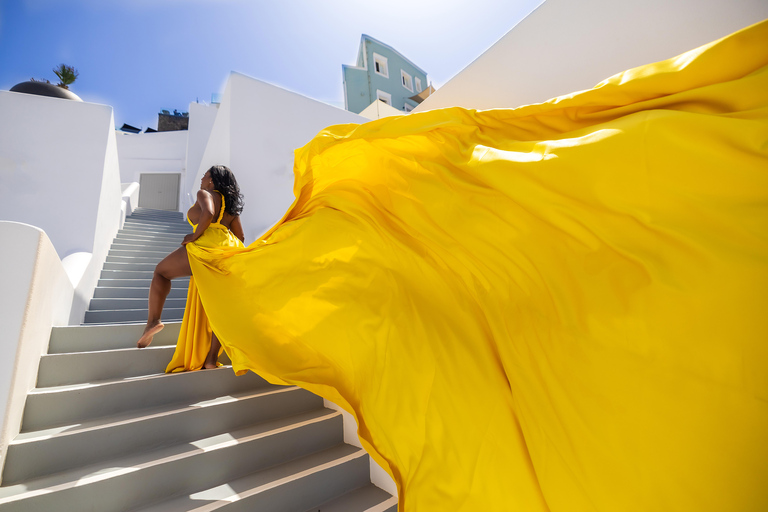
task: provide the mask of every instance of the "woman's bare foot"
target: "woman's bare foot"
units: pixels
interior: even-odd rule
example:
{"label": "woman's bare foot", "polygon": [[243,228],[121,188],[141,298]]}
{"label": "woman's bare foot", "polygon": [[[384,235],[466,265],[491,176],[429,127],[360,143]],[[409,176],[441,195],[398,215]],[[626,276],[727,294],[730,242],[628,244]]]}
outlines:
{"label": "woman's bare foot", "polygon": [[214,369],[218,367],[218,356],[220,351],[221,345],[215,333],[212,333],[211,341],[211,345],[207,356],[203,366],[204,369]]}
{"label": "woman's bare foot", "polygon": [[158,320],[152,323],[148,323],[144,330],[144,331],[137,343],[137,348],[144,348],[150,345],[152,341],[154,336],[164,328],[164,324]]}
{"label": "woman's bare foot", "polygon": [[208,354],[204,363],[203,368],[206,369],[214,369],[218,367],[218,350],[214,351],[212,348]]}

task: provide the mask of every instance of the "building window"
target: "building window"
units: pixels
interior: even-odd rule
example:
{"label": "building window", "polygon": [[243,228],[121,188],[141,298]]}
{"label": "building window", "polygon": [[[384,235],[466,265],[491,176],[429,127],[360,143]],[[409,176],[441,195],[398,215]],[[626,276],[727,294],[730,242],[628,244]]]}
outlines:
{"label": "building window", "polygon": [[403,87],[405,88],[411,92],[413,92],[413,88],[412,79],[411,75],[410,75],[402,70],[401,71],[401,79]]}
{"label": "building window", "polygon": [[383,91],[379,90],[377,90],[377,99],[391,106],[392,104],[391,94],[389,94]]}
{"label": "building window", "polygon": [[415,80],[416,91],[420,93],[423,89],[422,88],[422,84],[420,78],[416,77]]}
{"label": "building window", "polygon": [[414,107],[407,103],[405,103],[404,106],[403,110],[406,112],[411,112],[414,108]]}
{"label": "building window", "polygon": [[375,73],[380,75],[388,79],[388,73],[387,58],[384,57],[374,52],[373,55],[374,65],[374,69]]}

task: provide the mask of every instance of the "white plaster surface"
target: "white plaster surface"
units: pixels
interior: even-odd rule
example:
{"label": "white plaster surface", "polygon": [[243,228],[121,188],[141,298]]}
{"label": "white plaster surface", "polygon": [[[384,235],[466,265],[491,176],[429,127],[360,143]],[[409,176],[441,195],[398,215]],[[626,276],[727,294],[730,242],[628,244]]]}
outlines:
{"label": "white plaster surface", "polygon": [[[107,106],[5,91],[0,91],[0,220],[10,220],[27,223],[41,228],[48,234],[61,259],[74,252],[92,252],[104,169],[112,108]],[[120,198],[119,186],[114,192]]]}
{"label": "white plaster surface", "polygon": [[379,119],[385,117],[397,116],[406,114],[406,112],[401,111],[379,100],[376,100],[358,114],[361,116],[371,120]]}
{"label": "white plaster surface", "polygon": [[13,240],[12,244],[0,244],[0,280],[3,284],[3,291],[0,296],[0,349],[4,355],[0,360],[0,410],[3,414],[0,435],[0,468],[4,462],[8,444],[19,432],[24,405],[28,391],[35,387],[39,358],[47,351],[52,325],[66,325],[69,318],[74,288],[54,248],[46,234],[38,228],[23,223],[0,221],[0,240]]}
{"label": "white plaster surface", "polygon": [[[223,165],[230,166],[230,113],[232,80],[228,79],[220,103],[217,108],[217,113],[211,128],[208,139],[205,143],[203,154],[196,170],[190,168],[187,183],[186,195],[189,199],[185,204],[191,205],[199,188],[201,178],[208,168],[214,165]],[[235,172],[237,177],[242,191],[242,183],[239,179],[239,173]]]}
{"label": "white plaster surface", "polygon": [[82,279],[86,274],[91,261],[93,257],[93,254],[88,252],[78,252],[69,255],[61,261],[63,267],[69,278],[72,285],[76,288]]}
{"label": "white plaster surface", "polygon": [[88,267],[80,276],[70,321],[79,324],[90,299],[109,246],[119,227],[121,216],[121,192],[112,108],[107,106],[5,91],[0,91],[0,219],[26,223],[40,228],[48,234],[61,260],[75,253],[92,253]]}
{"label": "white plaster surface", "polygon": [[217,164],[227,165],[235,173],[246,203],[242,218],[247,245],[280,220],[293,201],[293,150],[304,145],[321,130],[329,125],[347,123],[363,123],[369,120],[358,115],[238,73],[231,73],[204,154],[189,193],[194,194],[205,171],[211,166]]}
{"label": "white plaster surface", "polygon": [[[120,179],[122,183],[139,182],[141,174],[164,173],[170,173],[181,174],[181,184],[186,180],[186,167],[188,130],[183,130],[137,134],[115,131],[119,159]],[[179,204],[184,204],[183,186],[179,188]]]}
{"label": "white plaster surface", "polygon": [[182,193],[180,204],[180,209],[185,210],[192,206],[196,196],[189,191],[196,191],[200,184],[194,181],[200,166],[219,108],[217,104],[207,105],[196,103],[189,103],[189,124],[187,144],[186,161],[187,174],[181,185]]}
{"label": "white plaster surface", "polygon": [[554,97],[591,88],[606,78],[627,69],[673,57],[760,21],[768,17],[768,0],[647,0],[643,1],[611,0],[546,0],[489,49],[418,106],[415,112],[454,106],[477,109],[506,108],[542,102]]}

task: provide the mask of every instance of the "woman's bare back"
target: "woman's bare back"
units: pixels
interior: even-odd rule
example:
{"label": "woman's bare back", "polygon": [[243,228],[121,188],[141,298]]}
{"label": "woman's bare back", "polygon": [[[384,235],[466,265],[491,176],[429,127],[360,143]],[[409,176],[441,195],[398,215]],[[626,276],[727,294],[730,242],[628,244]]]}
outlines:
{"label": "woman's bare back", "polygon": [[[240,222],[239,216],[230,214],[225,210],[220,223],[234,233],[237,238],[244,242],[242,226]],[[208,191],[203,191],[210,196],[213,203],[213,223],[218,218],[222,202],[222,195],[216,191],[212,192]],[[196,201],[194,205],[188,210],[187,217],[194,225],[198,224],[202,213],[202,208],[200,201]]]}
{"label": "woman's bare back", "polygon": [[[197,202],[187,211],[187,216],[193,224],[198,224],[202,212],[202,208],[199,202]],[[213,215],[214,221],[217,219],[220,211],[222,200],[221,196],[218,192],[214,193],[206,191],[210,196],[214,204],[214,211]],[[228,228],[229,228],[235,216],[225,211],[221,221],[221,224]]]}

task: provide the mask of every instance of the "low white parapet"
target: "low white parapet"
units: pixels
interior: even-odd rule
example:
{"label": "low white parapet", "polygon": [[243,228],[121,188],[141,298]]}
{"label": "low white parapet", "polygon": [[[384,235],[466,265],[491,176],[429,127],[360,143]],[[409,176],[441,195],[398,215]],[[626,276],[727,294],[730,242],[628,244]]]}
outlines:
{"label": "low white parapet", "polygon": [[[344,443],[362,448],[362,445],[357,435],[357,425],[353,416],[336,404],[324,398],[324,405],[326,408],[342,412],[344,433]],[[387,472],[375,462],[371,457],[369,465],[371,483],[397,497],[398,493],[396,484]]]}
{"label": "low white parapet", "polygon": [[0,221],[0,239],[5,240],[0,246],[0,282],[4,283],[0,297],[0,349],[4,355],[0,360],[0,409],[3,413],[0,434],[0,469],[4,462],[9,442],[19,433],[26,396],[36,385],[39,358],[47,352],[52,325],[67,325],[75,288],[45,231],[30,225],[16,222]]}
{"label": "low white parapet", "polygon": [[121,183],[122,195],[122,204],[123,218],[132,214],[132,212],[138,207],[139,189],[140,191],[139,182],[131,182],[129,183]]}

